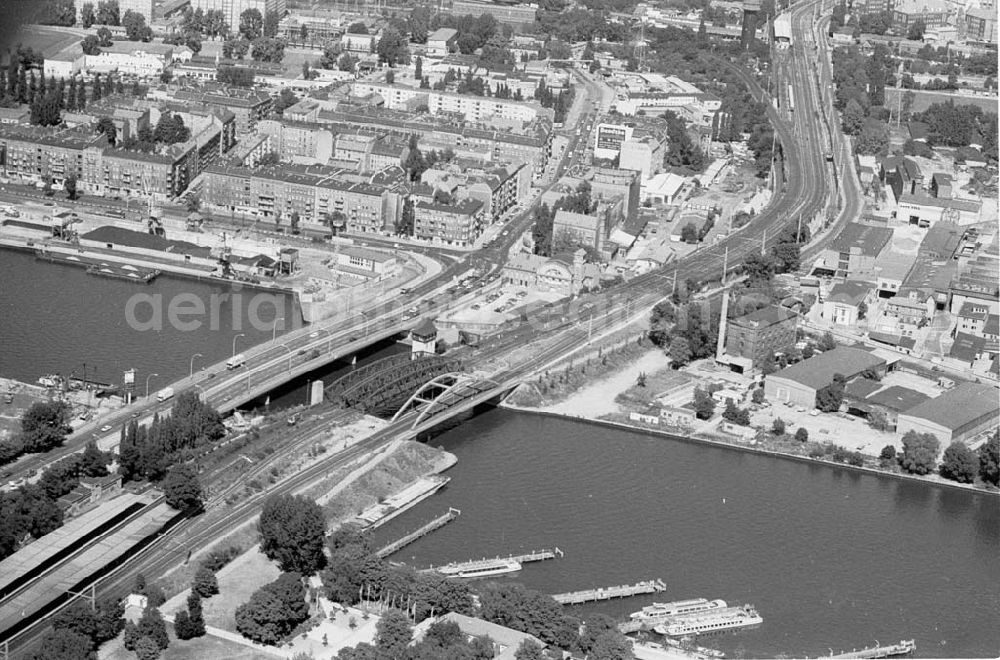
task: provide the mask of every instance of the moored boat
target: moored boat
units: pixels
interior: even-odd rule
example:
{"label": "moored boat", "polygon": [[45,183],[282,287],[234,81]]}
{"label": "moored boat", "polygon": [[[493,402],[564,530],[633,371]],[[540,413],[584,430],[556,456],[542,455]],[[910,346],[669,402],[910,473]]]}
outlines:
{"label": "moored boat", "polygon": [[719,599],[709,601],[704,598],[698,598],[664,603],[655,603],[629,615],[632,619],[648,623],[662,622],[669,618],[719,610],[727,607],[726,601]]}
{"label": "moored boat", "polygon": [[752,626],[763,622],[762,618],[753,606],[748,604],[741,607],[732,607],[713,612],[680,617],[655,626],[654,630],[658,633],[672,637],[691,635],[696,635],[716,631]]}

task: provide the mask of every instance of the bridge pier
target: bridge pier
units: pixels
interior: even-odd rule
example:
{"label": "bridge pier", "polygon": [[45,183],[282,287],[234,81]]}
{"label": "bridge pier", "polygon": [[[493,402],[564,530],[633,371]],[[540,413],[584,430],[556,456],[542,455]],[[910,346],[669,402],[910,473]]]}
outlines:
{"label": "bridge pier", "polygon": [[324,398],[324,384],[322,380],[316,380],[311,383],[309,395],[309,405],[314,406],[323,402]]}

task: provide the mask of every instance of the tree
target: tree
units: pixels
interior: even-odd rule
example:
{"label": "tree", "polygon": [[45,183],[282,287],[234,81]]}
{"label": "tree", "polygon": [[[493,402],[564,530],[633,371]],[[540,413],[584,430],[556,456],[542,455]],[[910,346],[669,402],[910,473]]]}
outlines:
{"label": "tree", "polygon": [[251,42],[262,36],[263,26],[263,17],[258,9],[254,8],[250,8],[243,11],[240,16],[239,32],[244,39]]}
{"label": "tree", "polygon": [[973,451],[962,442],[954,442],[945,449],[939,469],[939,473],[942,477],[962,483],[972,483],[977,472],[978,465],[977,458]]}
{"label": "tree", "polygon": [[80,21],[83,28],[88,30],[96,21],[96,17],[94,5],[92,2],[86,2],[81,6],[80,15]]}
{"label": "tree", "polygon": [[384,30],[376,46],[376,52],[379,58],[380,64],[386,64],[390,67],[394,67],[397,64],[405,64],[409,62],[408,40],[397,29],[390,25]]}
{"label": "tree", "polygon": [[757,404],[762,404],[765,400],[765,390],[762,388],[755,388],[752,393],[751,398],[752,403]]}
{"label": "tree", "polygon": [[204,495],[198,479],[197,469],[188,463],[173,466],[169,470],[161,485],[165,495],[166,504],[178,510],[193,513],[201,511],[204,501]]}
{"label": "tree", "polygon": [[97,647],[93,643],[97,637],[98,625],[98,614],[91,609],[88,603],[81,599],[75,601],[53,617],[52,625],[55,630],[68,630],[83,636],[92,642],[88,648],[92,650]]}
{"label": "tree", "polygon": [[137,660],[157,660],[160,655],[161,649],[156,640],[150,637],[144,636],[138,639],[135,645],[134,650],[136,654]]}
{"label": "tree", "polygon": [[202,565],[197,570],[193,578],[192,585],[192,590],[197,593],[203,598],[208,598],[219,593],[219,589],[217,579],[215,574],[209,567]]}
{"label": "tree", "polygon": [[710,419],[714,413],[716,402],[706,390],[696,387],[694,391],[694,406],[697,418],[704,420]]}
{"label": "tree", "polygon": [[268,499],[265,503],[258,522],[262,553],[277,562],[283,571],[297,571],[311,576],[325,564],[324,548],[326,525],[321,508],[313,501],[307,498],[288,495],[279,495]]}
{"label": "tree", "polygon": [[154,641],[159,649],[166,649],[169,645],[169,639],[165,623],[157,607],[152,605],[147,605],[137,625],[137,630],[140,638],[146,637]]}
{"label": "tree", "polygon": [[[101,0],[98,5],[96,17],[96,23],[103,25],[109,25],[118,26],[120,23],[120,14],[119,5],[117,0]],[[111,45],[103,43],[101,45]],[[98,35],[100,37],[100,30]]]}
{"label": "tree", "polygon": [[545,660],[545,656],[543,652],[543,648],[536,642],[530,639],[526,638],[521,643],[515,651],[515,660]]}
{"label": "tree", "polygon": [[687,364],[691,359],[692,353],[688,339],[681,336],[677,336],[672,339],[668,351],[674,366],[677,367]]}
{"label": "tree", "polygon": [[932,472],[937,465],[937,458],[940,444],[935,435],[928,433],[921,434],[911,430],[902,437],[903,447],[903,452],[899,462],[902,469],[912,474],[925,475]]}
{"label": "tree", "polygon": [[750,426],[750,418],[749,411],[739,407],[734,403],[732,399],[727,399],[726,407],[722,414],[724,419],[738,425],[745,426]]}
{"label": "tree", "polygon": [[821,351],[825,352],[833,350],[837,347],[837,342],[830,331],[826,331],[822,336],[818,343],[818,347]]}
{"label": "tree", "polygon": [[980,447],[978,451],[979,465],[979,474],[983,481],[994,486],[1000,486],[1000,431],[996,431],[990,439]]}
{"label": "tree", "polygon": [[422,57],[417,56],[414,61],[414,78],[417,80],[423,80],[422,65]]}
{"label": "tree", "polygon": [[280,15],[275,11],[267,11],[263,19],[262,32],[264,37],[272,38],[276,37],[279,29]]}
{"label": "tree", "polygon": [[594,643],[592,651],[591,657],[603,660],[634,660],[634,656],[632,650],[632,645],[629,639],[617,631],[607,631],[598,636]]}
{"label": "tree", "polygon": [[[223,44],[222,52],[224,57],[228,59],[237,59],[242,60],[250,49],[251,43],[250,41],[241,37],[227,39]],[[252,71],[251,76],[252,79]]]}
{"label": "tree", "polygon": [[358,21],[348,25],[347,34],[368,35],[369,33],[367,26],[363,21]]}
{"label": "tree", "polygon": [[123,645],[126,650],[133,651],[140,637],[138,631],[136,624],[131,621],[126,621],[123,628]]}
{"label": "tree", "polygon": [[926,25],[922,19],[918,19],[909,25],[907,32],[907,39],[914,41],[922,41]]}
{"label": "tree", "polygon": [[260,37],[252,42],[252,58],[257,61],[276,63],[280,63],[284,57],[285,42],[282,38]]}
{"label": "tree", "polygon": [[846,382],[844,378],[841,374],[834,374],[834,382],[817,391],[816,398],[815,407],[824,412],[837,412],[843,402],[846,386]]}
{"label": "tree", "polygon": [[784,421],[779,417],[774,419],[771,430],[771,434],[778,436],[784,435],[786,430],[786,425]]}
{"label": "tree", "polygon": [[382,616],[376,627],[375,646],[390,657],[403,657],[412,638],[412,633],[408,617],[398,610],[392,609]]}
{"label": "tree", "polygon": [[360,61],[360,58],[350,53],[344,53],[337,61],[336,65],[338,70],[346,72],[354,72],[357,65]]}
{"label": "tree", "polygon": [[191,638],[205,636],[206,629],[200,595],[197,592],[192,590],[187,599],[188,629],[187,631]]}
{"label": "tree", "polygon": [[107,466],[112,457],[108,454],[98,449],[95,443],[92,442],[87,444],[86,448],[80,457],[79,469],[81,474],[90,477],[103,477],[109,474]]}
{"label": "tree", "polygon": [[71,173],[64,179],[64,186],[67,197],[70,200],[77,200],[77,177]]}
{"label": "tree", "polygon": [[97,55],[101,52],[100,47],[100,42],[98,37],[94,35],[87,35],[81,43],[82,52],[86,55]]}
{"label": "tree", "polygon": [[21,432],[18,438],[27,452],[42,452],[62,444],[67,436],[72,430],[69,423],[70,414],[68,404],[62,401],[45,402],[35,402],[24,414],[21,421]]}
{"label": "tree", "polygon": [[309,607],[305,599],[305,591],[300,573],[283,573],[278,579],[260,588],[252,595],[249,602],[239,606],[235,613],[237,631],[248,638],[266,644],[275,644],[290,633],[297,625],[308,618]]}
{"label": "tree", "polygon": [[190,620],[190,616],[187,610],[181,610],[175,615],[174,626],[175,636],[180,640],[191,639],[196,636],[192,634],[192,628]]}
{"label": "tree", "polygon": [[855,151],[859,154],[884,155],[887,151],[889,143],[888,125],[883,121],[874,117],[867,117],[864,121],[860,131],[855,142]]}
{"label": "tree", "polygon": [[131,10],[127,10],[122,18],[122,25],[125,29],[126,37],[129,41],[140,41],[147,42],[151,40],[153,35],[151,28],[147,26],[145,17],[140,13]]}
{"label": "tree", "polygon": [[796,430],[795,437],[796,441],[803,443],[807,442],[809,437],[808,431],[804,427],[800,427]]}
{"label": "tree", "polygon": [[694,244],[698,242],[698,229],[693,223],[689,222],[681,229],[681,240],[686,243],[690,244]]}
{"label": "tree", "polygon": [[53,629],[46,633],[41,642],[31,657],[35,660],[89,660],[94,657],[89,639],[83,635],[68,629]]}
{"label": "tree", "polygon": [[861,130],[865,117],[865,110],[856,99],[852,98],[848,102],[841,116],[842,126],[844,133],[853,136],[858,134]]}

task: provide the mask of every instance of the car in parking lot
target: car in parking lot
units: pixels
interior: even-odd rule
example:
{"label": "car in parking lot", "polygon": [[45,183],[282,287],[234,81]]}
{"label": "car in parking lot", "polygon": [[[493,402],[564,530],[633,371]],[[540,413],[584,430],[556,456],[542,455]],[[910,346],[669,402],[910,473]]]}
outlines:
{"label": "car in parking lot", "polygon": [[105,424],[107,425],[102,426],[100,430],[100,431],[105,433],[111,431],[113,427],[110,425]]}
{"label": "car in parking lot", "polygon": [[481,307],[479,304],[475,304],[471,306],[471,308],[472,310],[477,311],[481,309]]}
{"label": "car in parking lot", "polygon": [[518,296],[516,297],[522,298],[527,297],[528,294],[527,291],[521,291],[516,294]]}

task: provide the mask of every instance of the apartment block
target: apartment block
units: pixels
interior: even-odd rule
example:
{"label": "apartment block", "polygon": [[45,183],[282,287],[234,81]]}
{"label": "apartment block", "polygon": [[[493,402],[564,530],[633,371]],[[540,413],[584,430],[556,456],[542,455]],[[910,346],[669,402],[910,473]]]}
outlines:
{"label": "apartment block", "polygon": [[483,203],[477,199],[465,199],[453,204],[448,205],[424,201],[414,203],[414,236],[419,238],[457,247],[469,247],[482,233],[484,225],[483,218]]}

